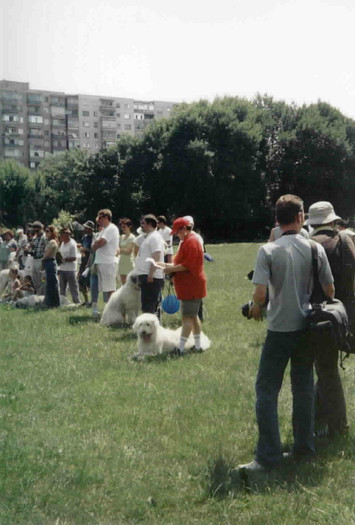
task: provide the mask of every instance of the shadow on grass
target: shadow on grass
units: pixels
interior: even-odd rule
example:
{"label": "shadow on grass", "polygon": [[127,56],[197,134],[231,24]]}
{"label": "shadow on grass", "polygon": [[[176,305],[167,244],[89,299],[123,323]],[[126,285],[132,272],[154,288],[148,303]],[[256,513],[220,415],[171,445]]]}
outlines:
{"label": "shadow on grass", "polygon": [[195,356],[203,354],[205,352],[199,351],[185,350],[184,355],[182,356],[172,352],[165,352],[161,354],[153,355],[148,355],[144,356],[143,362],[150,363],[156,363],[158,364],[169,361],[173,361],[183,359],[189,359]]}
{"label": "shadow on grass", "polygon": [[209,461],[207,475],[207,496],[222,499],[228,496],[236,496],[247,493],[263,493],[282,488],[288,492],[295,492],[305,487],[318,486],[328,474],[328,463],[333,462],[337,459],[352,459],[355,445],[355,439],[352,435],[348,437],[339,437],[332,442],[324,441],[317,447],[318,453],[313,460],[305,462],[287,460],[279,467],[267,472],[261,472],[247,473],[238,469],[236,465],[236,461],[221,454],[216,459]]}
{"label": "shadow on grass", "polygon": [[70,316],[69,319],[69,323],[73,325],[85,323],[99,323],[100,318],[96,318],[91,316],[92,315],[84,315],[82,316]]}

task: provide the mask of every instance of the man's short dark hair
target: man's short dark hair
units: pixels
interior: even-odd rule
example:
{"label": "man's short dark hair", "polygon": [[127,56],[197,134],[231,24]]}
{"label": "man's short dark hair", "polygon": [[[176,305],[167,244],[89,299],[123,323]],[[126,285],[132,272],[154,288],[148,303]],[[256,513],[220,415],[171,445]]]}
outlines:
{"label": "man's short dark hair", "polygon": [[157,223],[158,221],[156,216],[152,214],[148,214],[143,217],[146,223],[151,225],[155,228],[157,227]]}
{"label": "man's short dark hair", "polygon": [[166,217],[164,215],[160,215],[157,217],[157,221],[160,222],[164,223],[165,225],[167,222]]}
{"label": "man's short dark hair", "polygon": [[281,225],[285,225],[293,223],[295,221],[298,214],[303,211],[303,201],[297,196],[291,194],[287,194],[282,196],[277,200],[275,209],[276,217],[277,222]]}

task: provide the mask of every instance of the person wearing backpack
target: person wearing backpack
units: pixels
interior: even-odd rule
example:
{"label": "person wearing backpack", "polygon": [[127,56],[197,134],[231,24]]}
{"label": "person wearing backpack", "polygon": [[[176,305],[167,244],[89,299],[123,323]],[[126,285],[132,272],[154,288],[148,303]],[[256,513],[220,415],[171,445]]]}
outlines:
{"label": "person wearing backpack", "polygon": [[[242,475],[257,471],[261,472],[280,465],[284,457],[281,445],[278,417],[278,398],[287,364],[291,363],[292,405],[292,419],[294,443],[291,457],[295,459],[305,459],[315,454],[314,439],[314,392],[313,371],[314,351],[308,346],[306,330],[306,319],[310,304],[310,296],[313,284],[311,245],[300,233],[304,220],[303,200],[294,195],[282,195],[276,203],[276,218],[282,230],[282,236],[275,241],[264,244],[259,249],[253,279],[255,287],[250,314],[256,321],[261,320],[268,289],[269,299],[267,307],[268,330],[261,354],[256,384],[256,412],[259,434],[254,461],[238,466]],[[316,244],[319,263],[319,280],[325,293],[331,298],[334,294],[333,279],[328,261],[323,248]]]}
{"label": "person wearing backpack", "polygon": [[[339,232],[336,227],[336,222],[341,218],[335,214],[332,204],[326,201],[320,201],[310,205],[306,224],[312,226],[312,239],[322,245],[327,255],[334,279],[335,297],[344,303],[350,322],[353,315],[354,299],[355,253],[355,247],[350,236],[343,232]],[[346,403],[338,366],[339,350],[331,339],[325,338],[318,345],[315,360],[315,366],[318,379],[316,384],[315,411],[316,434],[320,436],[327,436],[332,439],[336,434],[344,434],[348,430],[346,411]],[[322,290],[318,288],[312,298],[319,303],[327,299]]]}

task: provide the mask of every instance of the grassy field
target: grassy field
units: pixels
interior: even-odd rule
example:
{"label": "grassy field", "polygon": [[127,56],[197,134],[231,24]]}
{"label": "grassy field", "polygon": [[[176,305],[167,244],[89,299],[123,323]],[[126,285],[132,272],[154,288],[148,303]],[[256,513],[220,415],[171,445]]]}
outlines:
{"label": "grassy field", "polygon": [[[230,471],[234,464],[252,460],[257,433],[254,409],[254,384],[260,350],[267,326],[241,317],[240,306],[250,298],[253,287],[245,276],[253,266],[258,244],[236,244],[208,246],[216,262],[206,264],[209,294],[205,302],[207,313],[203,328],[213,342],[207,353],[162,361],[131,362],[128,357],[136,351],[136,341],[129,328],[107,329],[92,321],[88,310],[32,311],[14,310],[6,306],[0,308],[1,337],[0,342],[1,381],[0,390],[0,525],[34,524],[73,525],[87,524],[208,525],[330,524],[347,525],[354,523],[353,491],[354,487],[354,399],[351,392],[354,384],[355,357],[348,359],[342,374],[351,426],[349,437],[330,443],[319,444],[318,458],[311,463],[285,467],[247,487]],[[288,374],[280,397],[279,413],[281,432],[286,447],[291,445],[291,399]],[[179,326],[179,315],[164,315],[164,326]]]}

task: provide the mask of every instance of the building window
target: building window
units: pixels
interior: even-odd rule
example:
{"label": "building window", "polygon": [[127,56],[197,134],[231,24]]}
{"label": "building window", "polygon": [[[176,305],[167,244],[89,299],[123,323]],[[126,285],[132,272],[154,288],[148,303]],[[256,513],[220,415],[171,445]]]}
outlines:
{"label": "building window", "polygon": [[124,119],[128,120],[129,118],[130,120],[130,115],[128,114],[124,114]]}
{"label": "building window", "polygon": [[88,132],[84,132],[84,136],[83,134],[84,138],[90,138],[90,133]]}
{"label": "building window", "polygon": [[98,138],[98,133],[94,133],[94,138],[98,139],[96,138]]}
{"label": "building window", "polygon": [[98,117],[98,111],[94,111],[93,114],[94,117]]}
{"label": "building window", "polygon": [[42,116],[29,115],[28,120],[31,123],[36,123],[41,124],[43,123],[43,119]]}
{"label": "building window", "polygon": [[131,124],[125,124],[125,125],[124,129],[127,130],[131,130]]}
{"label": "building window", "polygon": [[4,151],[5,155],[5,156],[12,157],[19,157],[20,155],[20,150],[16,149],[6,149],[6,147]]}
{"label": "building window", "polygon": [[37,150],[39,149],[35,150],[33,149],[32,151],[30,148],[30,157],[39,157],[43,158],[44,156],[44,151],[42,150]]}
{"label": "building window", "polygon": [[103,120],[102,123],[102,127],[105,128],[111,128],[115,129],[116,127],[116,122],[111,120]]}
{"label": "building window", "polygon": [[125,108],[128,109],[130,109],[131,105],[130,107],[130,104],[125,104]]}
{"label": "building window", "polygon": [[89,117],[90,116],[90,112],[88,111],[82,111],[82,116],[85,117]]}
{"label": "building window", "polygon": [[83,127],[90,127],[90,123],[87,121],[83,121]]}
{"label": "building window", "polygon": [[98,128],[99,127],[99,123],[97,122],[98,121],[94,122],[94,128]]}

